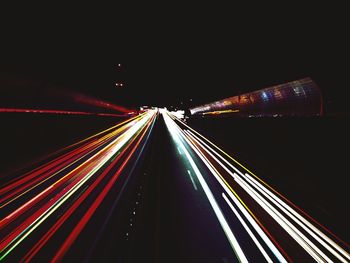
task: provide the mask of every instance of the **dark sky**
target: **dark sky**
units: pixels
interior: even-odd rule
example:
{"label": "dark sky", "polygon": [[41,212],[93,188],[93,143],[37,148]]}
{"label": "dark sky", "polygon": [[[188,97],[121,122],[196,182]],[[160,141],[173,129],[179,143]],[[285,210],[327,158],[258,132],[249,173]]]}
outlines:
{"label": "dark sky", "polygon": [[[132,8],[102,7],[91,6],[35,8],[31,6],[8,10],[1,33],[1,70],[46,81],[125,105],[136,105],[147,104],[163,106],[177,104],[183,101],[187,103],[191,97],[194,104],[213,100],[309,76],[313,78],[321,87],[329,103],[341,103],[345,98],[338,93],[348,91],[348,66],[349,56],[347,35],[349,20],[346,16],[345,7],[297,4],[264,4],[244,6],[226,5],[206,5],[202,3],[177,5],[163,5],[159,4],[139,6],[135,3]],[[117,89],[114,84],[119,80],[125,81],[126,87]],[[123,70],[118,72],[116,67],[118,63],[123,63]]]}

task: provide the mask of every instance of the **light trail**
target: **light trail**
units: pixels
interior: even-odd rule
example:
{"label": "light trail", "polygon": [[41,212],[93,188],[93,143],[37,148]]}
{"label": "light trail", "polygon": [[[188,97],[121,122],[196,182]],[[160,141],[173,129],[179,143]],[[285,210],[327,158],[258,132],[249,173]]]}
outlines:
{"label": "light trail", "polygon": [[[86,216],[81,218],[86,223],[99,205],[103,202],[104,198],[109,192],[128,163],[134,152],[139,148],[140,142],[144,140],[144,135],[150,131],[150,124],[155,121],[156,111],[149,111],[141,115],[114,126],[104,131],[65,148],[64,154],[33,171],[28,173],[16,180],[11,181],[0,189],[2,210],[6,208],[7,214],[2,214],[0,224],[0,260],[4,259],[13,251],[22,244],[22,242],[30,237],[34,239],[38,237],[32,234],[44,224],[53,224],[49,231],[39,240],[34,245],[23,259],[30,260],[35,256],[75,212],[88,197],[96,192],[102,181],[108,180],[107,185],[87,211]],[[72,231],[76,238],[83,228],[78,222],[79,232],[74,227]],[[69,245],[64,244],[64,253],[68,250],[74,240],[70,238]],[[118,165],[118,170],[112,177],[111,170]],[[59,217],[53,217],[56,212],[63,209],[64,213],[60,213]],[[61,249],[57,254],[63,256]],[[79,194],[83,188],[82,195]],[[132,147],[131,151],[127,150]]]}
{"label": "light trail", "polygon": [[[233,158],[213,143],[170,113],[166,113],[172,126],[176,128],[179,135],[183,140],[193,151],[194,155],[198,157],[214,177],[225,193],[217,193],[213,190],[213,196],[220,195],[224,199],[225,203],[218,203],[219,206],[227,205],[250,237],[253,242],[264,258],[268,262],[274,261],[265,250],[265,246],[273,253],[277,260],[281,262],[294,261],[294,258],[298,258],[297,249],[303,250],[310,255],[310,258],[318,262],[350,262],[350,256],[347,244],[342,241],[327,229],[286,198]],[[289,237],[294,241],[293,252],[282,240],[282,236]],[[270,231],[273,226],[273,234],[277,231],[284,235],[274,237]],[[243,252],[247,254],[252,247],[247,248],[243,248]],[[218,187],[212,184],[207,186],[215,190]],[[263,240],[265,245],[261,244],[259,240]],[[273,224],[268,218],[269,216],[274,222]]]}
{"label": "light trail", "polygon": [[[117,213],[116,204],[129,180],[130,167],[134,170],[147,143],[157,118],[157,111],[149,110],[62,149],[49,156],[48,161],[32,171],[28,172],[9,181],[0,187],[0,261],[20,257],[20,262],[29,262],[37,259],[51,248],[48,257],[52,262],[62,261],[73,246],[81,241],[81,237],[90,232],[91,225],[98,216],[104,216],[103,222],[96,231],[97,236],[92,247],[97,246],[97,239],[103,238],[103,233],[107,228],[107,222]],[[300,260],[322,262],[350,262],[349,246],[301,209],[212,142],[167,111],[161,110],[163,119],[174,143],[174,150],[179,159],[184,162],[184,175],[186,183],[196,196],[203,195],[214,218],[220,227],[219,231],[229,250],[241,262],[292,262]],[[114,196],[114,189],[119,189],[114,200],[110,203],[109,196]]]}
{"label": "light trail", "polygon": [[76,102],[82,104],[90,105],[98,107],[112,110],[128,114],[130,113],[134,113],[136,111],[134,110],[128,109],[119,105],[116,105],[112,103],[105,101],[100,100],[86,95],[75,93],[71,93],[70,96],[72,96],[75,103]]}
{"label": "light trail", "polygon": [[190,170],[187,170],[188,173],[191,181],[195,190],[197,191],[198,189],[196,184],[191,174]]}
{"label": "light trail", "polygon": [[238,212],[231,203],[227,197],[223,192],[222,195],[224,199],[227,203],[236,216],[239,220],[243,226],[254,242],[263,255],[267,262],[271,263],[273,262],[272,260],[261,245],[260,243],[243,219]]}
{"label": "light trail", "polygon": [[[94,162],[101,166],[108,161],[111,155],[107,155],[107,157],[102,160],[100,159],[98,163],[97,159],[98,157],[109,151],[112,146],[119,142],[120,137],[110,143],[104,148],[91,157],[87,159],[84,163],[75,168],[57,181],[48,188],[20,207],[15,211],[9,215],[4,219],[0,221],[0,229],[8,224],[10,220],[14,220],[15,217],[23,213],[28,209],[37,203],[43,198],[55,190],[65,182],[65,180],[69,180],[75,176],[75,173],[87,168],[90,163]],[[109,153],[112,155],[120,149],[118,143],[116,148],[115,147],[113,152]],[[43,181],[38,182],[40,183],[29,189],[31,190],[35,187],[41,184]],[[120,147],[124,146],[120,143]],[[96,168],[92,165],[93,169]],[[50,176],[49,179],[53,176]]]}
{"label": "light trail", "polygon": [[181,122],[182,125],[188,129],[187,131],[193,135],[195,135],[203,139],[202,143],[205,144],[203,141],[205,141],[221,154],[217,154],[220,158],[239,174],[243,173],[237,168],[225,159],[225,157],[234,162],[235,165],[237,165],[263,185],[272,192],[281,198],[284,202],[292,207],[305,217],[306,217],[315,224],[326,232],[344,246],[347,247],[348,251],[350,250],[350,245],[345,242],[316,220],[309,215],[299,207],[293,203],[289,200],[283,195],[264,181],[250,170],[233,157],[224,151],[219,147],[199,133],[180,120],[174,116],[171,117],[175,120]]}
{"label": "light trail", "polygon": [[[304,240],[308,240],[308,246],[306,243],[302,243],[302,246],[306,248],[309,252],[316,257],[312,250],[308,250],[309,246],[313,247],[315,251],[316,251],[328,260],[329,260],[313,243],[302,234],[287,220],[277,212],[275,209],[273,213],[271,210],[268,210],[271,215],[278,221],[286,227],[283,228],[294,229],[289,231],[294,238],[301,242]],[[287,211],[282,208],[283,212],[285,213],[295,221],[306,231],[314,238],[319,242],[335,256],[343,262],[345,262],[343,257],[342,257],[324,242],[319,238],[313,234],[310,229],[299,223],[301,222],[294,219],[296,218]],[[246,191],[251,193],[251,191],[248,191],[246,187],[242,186],[241,183],[244,183],[238,176],[237,174],[233,173],[226,167],[215,157],[208,151],[204,150],[233,177],[234,177],[236,181],[239,180],[238,182]],[[344,250],[343,250],[333,242],[337,249],[341,251],[347,258],[348,256]],[[308,223],[312,228],[320,233],[320,232],[309,223]],[[321,233],[322,236],[331,242],[331,240]],[[202,142],[207,148],[211,148],[203,142]],[[275,204],[277,203],[273,200],[271,201]],[[281,206],[277,204],[277,205],[281,210]],[[263,208],[267,206],[261,205]],[[288,222],[285,226],[284,222]],[[284,220],[280,221],[280,219],[281,218]],[[262,198],[259,198],[258,202]],[[299,238],[301,235],[302,239]],[[236,168],[235,170],[239,172]],[[275,215],[280,215],[276,217]],[[322,260],[318,258],[319,261]],[[196,138],[199,140],[201,139]],[[229,164],[233,168],[233,167]]]}
{"label": "light trail", "polygon": [[[115,182],[118,178],[126,165],[139,145],[145,134],[147,130],[145,129],[137,143],[120,166],[117,171],[109,181],[107,185],[104,188],[99,194],[93,203],[88,210],[80,220],[79,222],[72,231],[64,243],[53,258],[52,262],[56,262],[61,260],[64,255],[83,229],[106,196],[111,189]],[[134,127],[137,131],[141,127]],[[148,127],[149,125],[152,123],[148,123]],[[146,123],[141,123],[144,124]]]}
{"label": "light trail", "polygon": [[[6,202],[0,206],[1,208],[7,205],[21,196],[32,190],[36,187],[73,165],[88,155],[91,149],[95,149],[99,147],[103,143],[107,140],[117,135],[132,125],[133,125],[133,122],[128,122],[121,127],[110,133],[104,136],[98,140],[90,143],[87,147],[82,147],[82,149],[78,149],[78,152],[83,150],[83,154],[76,155],[76,150],[71,153],[71,155],[75,155],[73,161],[71,159],[59,165],[60,166],[53,167],[52,164],[47,165],[44,170],[48,172],[42,174],[38,177],[35,176],[39,173],[36,171],[35,173],[28,175],[20,180],[14,182],[8,185],[2,189],[0,191],[1,194],[5,194],[5,191],[11,191],[8,195],[0,199],[0,204],[5,200]],[[21,193],[13,198],[12,197],[18,193]],[[2,225],[0,220],[0,229]],[[51,176],[47,174],[51,172]],[[66,175],[67,177],[70,173]],[[75,170],[79,168],[73,169]]]}
{"label": "light trail", "polygon": [[[99,136],[101,136],[127,123],[138,119],[142,117],[145,113],[142,114],[129,118],[105,130],[93,135],[78,142],[72,144],[56,151],[46,156],[45,159],[38,160],[36,161],[41,161],[45,160],[49,158],[55,157],[55,159],[46,163],[45,164],[40,166],[29,173],[36,173],[44,171],[45,169],[48,170],[59,163],[66,155],[70,155],[74,154],[70,152],[66,153],[63,153],[79,145],[82,147],[81,144],[86,143],[91,140],[95,139],[97,140]],[[28,173],[25,174],[17,177],[11,181],[5,184],[5,186],[9,184],[13,181],[17,181],[21,179],[22,178],[27,178]],[[6,187],[5,187],[1,189],[0,190],[0,195],[5,188],[6,190]]]}
{"label": "light trail", "polygon": [[246,173],[244,177],[271,201],[285,213],[301,226],[324,246],[335,255],[338,259],[342,260],[342,258],[330,247],[319,238],[313,234],[310,230],[311,230],[321,237],[330,244],[344,256],[350,261],[350,255],[346,251],[318,229],[292,208],[287,204],[285,203],[270,191],[262,185],[257,184],[256,180]]}
{"label": "light trail", "polygon": [[239,244],[236,238],[228,224],[218,204],[209,187],[191,156],[181,141],[180,136],[180,130],[167,114],[163,112],[164,120],[171,135],[177,145],[181,148],[195,173],[210,203],[210,204],[214,211],[222,228],[232,247],[237,257],[240,262],[248,262],[248,261]]}
{"label": "light trail", "polygon": [[[211,172],[219,183],[239,208],[243,214],[245,214],[247,220],[251,223],[253,227],[259,234],[266,244],[274,254],[279,261],[280,262],[287,262],[283,255],[280,252],[275,245],[276,241],[274,240],[270,240],[265,233],[262,232],[261,228],[266,229],[257,225],[259,224],[260,226],[262,225],[253,213],[246,205],[225,179],[223,177],[215,168],[203,154],[195,145],[191,144],[191,141],[188,141],[193,150],[197,153],[200,158]],[[253,218],[258,222],[258,224],[254,223]],[[246,210],[250,213],[248,215],[245,210]],[[267,233],[270,237],[272,236],[268,233]],[[285,252],[281,249],[284,254]]]}
{"label": "light trail", "polygon": [[[72,115],[86,115],[105,116],[120,117],[124,117],[128,115],[126,114],[122,114],[102,113],[89,112],[75,111],[68,111],[60,110],[40,109],[33,109],[15,108],[0,108],[0,113],[30,113],[49,114],[53,114]],[[130,111],[126,111],[125,113],[130,113]]]}
{"label": "light trail", "polygon": [[231,113],[235,113],[239,112],[239,110],[235,110],[231,109],[229,110],[225,110],[215,111],[205,112],[201,114],[203,115],[217,115]]}
{"label": "light trail", "polygon": [[[209,151],[204,148],[207,153],[213,158],[215,159],[218,164],[222,167],[233,177],[240,182],[244,182],[237,174],[233,173],[217,159],[213,156],[211,152],[212,152],[221,159],[233,169],[240,174],[241,177],[246,178],[250,181],[259,189],[264,189],[263,194],[274,204],[291,218],[295,222],[300,226],[336,257],[343,262],[345,259],[340,255],[331,247],[320,238],[321,237],[329,243],[349,260],[350,260],[349,254],[343,249],[304,218],[289,206],[276,196],[274,195],[250,176],[246,173],[245,175],[232,165],[228,162],[212,148],[201,140],[194,134],[189,131],[188,133],[191,134],[196,141],[202,143]],[[314,243],[310,243],[310,246],[315,247]],[[274,196],[274,200],[268,196]],[[315,231],[319,236],[318,236],[314,234]],[[303,240],[308,239],[304,237]],[[319,253],[324,255],[321,251]],[[269,195],[265,194],[269,192]],[[291,223],[287,224],[291,226]],[[278,202],[274,201],[277,200]]]}
{"label": "light trail", "polygon": [[48,241],[59,229],[63,224],[74,212],[79,206],[89,195],[93,190],[105,177],[108,173],[118,162],[127,149],[129,148],[130,144],[129,144],[117,158],[110,164],[93,184],[85,191],[84,191],[83,195],[79,197],[79,199],[75,201],[75,202],[60,218],[46,233],[35,245],[27,254],[23,259],[23,261],[27,262],[31,260],[35,255]]}

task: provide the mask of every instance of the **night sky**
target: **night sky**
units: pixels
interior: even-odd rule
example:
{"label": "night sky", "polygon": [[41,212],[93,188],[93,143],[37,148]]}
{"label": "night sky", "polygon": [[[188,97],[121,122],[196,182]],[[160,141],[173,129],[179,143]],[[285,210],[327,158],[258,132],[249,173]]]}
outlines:
{"label": "night sky", "polygon": [[[186,106],[206,102],[310,76],[320,86],[324,93],[327,106],[333,109],[344,110],[345,96],[338,95],[348,90],[348,66],[349,56],[347,34],[348,19],[342,7],[322,6],[318,3],[314,5],[270,5],[262,4],[249,6],[189,5],[158,5],[136,6],[128,9],[87,6],[65,8],[52,6],[46,9],[39,9],[32,6],[9,10],[2,25],[1,50],[1,71],[61,86],[63,88],[81,92],[127,106],[149,105],[162,106],[179,105],[182,101]],[[114,85],[119,81],[123,81],[126,86],[120,89]],[[117,63],[122,63],[122,70],[116,67]]]}

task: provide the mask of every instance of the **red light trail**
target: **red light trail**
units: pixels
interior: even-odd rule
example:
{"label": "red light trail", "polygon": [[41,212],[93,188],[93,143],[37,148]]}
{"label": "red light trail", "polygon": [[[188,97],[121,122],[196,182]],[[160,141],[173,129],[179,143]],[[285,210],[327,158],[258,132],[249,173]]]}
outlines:
{"label": "red light trail", "polygon": [[[49,114],[53,114],[72,115],[86,115],[105,116],[120,117],[124,117],[128,115],[126,114],[122,114],[102,113],[85,112],[79,111],[71,111],[57,110],[37,109],[33,109],[13,108],[0,108],[0,113],[30,113]],[[134,114],[136,112],[132,111],[128,111],[124,113]]]}
{"label": "red light trail", "polygon": [[[60,156],[35,170],[10,181],[0,189],[1,196],[0,203],[1,209],[7,211],[2,217],[0,223],[0,261],[8,255],[27,238],[34,238],[32,234],[44,223],[49,222],[53,223],[49,231],[44,234],[26,254],[22,260],[27,261],[34,257],[37,252],[44,247],[49,240],[66,221],[70,217],[71,217],[86,199],[89,195],[99,195],[88,208],[85,214],[71,232],[59,251],[56,253],[56,257],[60,258],[79,234],[94,212],[108,194],[129,161],[140,145],[146,143],[145,134],[151,132],[156,116],[155,111],[151,111],[132,118],[91,137],[65,148]],[[95,189],[101,186],[102,181],[108,181],[101,192]],[[58,217],[52,216],[61,210],[66,211]],[[111,172],[114,167],[118,167],[117,172]],[[83,189],[82,195],[78,194]],[[52,217],[57,219],[52,221]],[[106,165],[108,166],[102,169]]]}
{"label": "red light trail", "polygon": [[[52,262],[63,261],[78,246],[87,242],[91,249],[93,240],[83,240],[87,235],[94,236],[94,229],[101,231],[101,220],[109,220],[106,211],[116,212],[116,217],[122,209],[111,209],[111,201],[116,202],[120,195],[124,195],[123,189],[130,177],[130,166],[135,167],[141,153],[147,144],[159,115],[157,110],[147,110],[142,114],[135,116],[92,136],[58,151],[49,158],[47,162],[34,170],[10,180],[0,188],[0,208],[2,212],[0,219],[0,260],[19,258],[22,263],[44,258]],[[273,188],[212,142],[172,114],[162,108],[161,114],[178,161],[176,166],[183,166],[184,170],[176,170],[178,184],[184,178],[187,185],[180,185],[185,192],[188,203],[194,204],[188,193],[195,193],[205,209],[199,210],[210,211],[223,238],[223,244],[228,246],[230,254],[241,262],[249,262],[253,260],[259,262],[297,262],[309,259],[318,262],[346,262],[350,260],[349,245]],[[135,213],[135,202],[132,202],[133,213]],[[127,206],[131,202],[127,194]],[[191,225],[187,226],[186,231],[190,231]],[[165,195],[164,202],[168,205]]]}

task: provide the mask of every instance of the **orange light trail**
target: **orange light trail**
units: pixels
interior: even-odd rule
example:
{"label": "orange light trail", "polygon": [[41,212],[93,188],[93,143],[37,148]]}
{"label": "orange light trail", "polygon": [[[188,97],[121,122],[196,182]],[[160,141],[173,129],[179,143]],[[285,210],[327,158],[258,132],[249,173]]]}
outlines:
{"label": "orange light trail", "polygon": [[231,113],[235,113],[240,111],[238,110],[222,110],[220,111],[205,112],[201,114],[203,115],[217,115]]}
{"label": "orange light trail", "polygon": [[[6,208],[8,212],[1,217],[0,228],[0,260],[4,259],[12,251],[17,247],[33,232],[45,222],[61,207],[67,207],[66,211],[54,220],[50,229],[27,253],[24,259],[29,260],[37,253],[75,211],[86,198],[91,195],[105,178],[109,177],[107,185],[87,212],[91,216],[94,212],[90,209],[96,209],[115,183],[132,156],[141,143],[145,143],[144,135],[150,132],[155,120],[156,111],[149,111],[143,114],[127,120],[108,129],[65,148],[62,155],[33,171],[22,176],[17,180],[13,180],[0,189],[2,209]],[[73,198],[82,187],[85,191],[77,198]],[[111,170],[117,166],[119,170],[111,176]],[[75,235],[82,230],[81,223],[78,223],[79,231],[75,231]],[[88,221],[90,216],[82,218]],[[68,249],[66,245],[64,251]]]}

